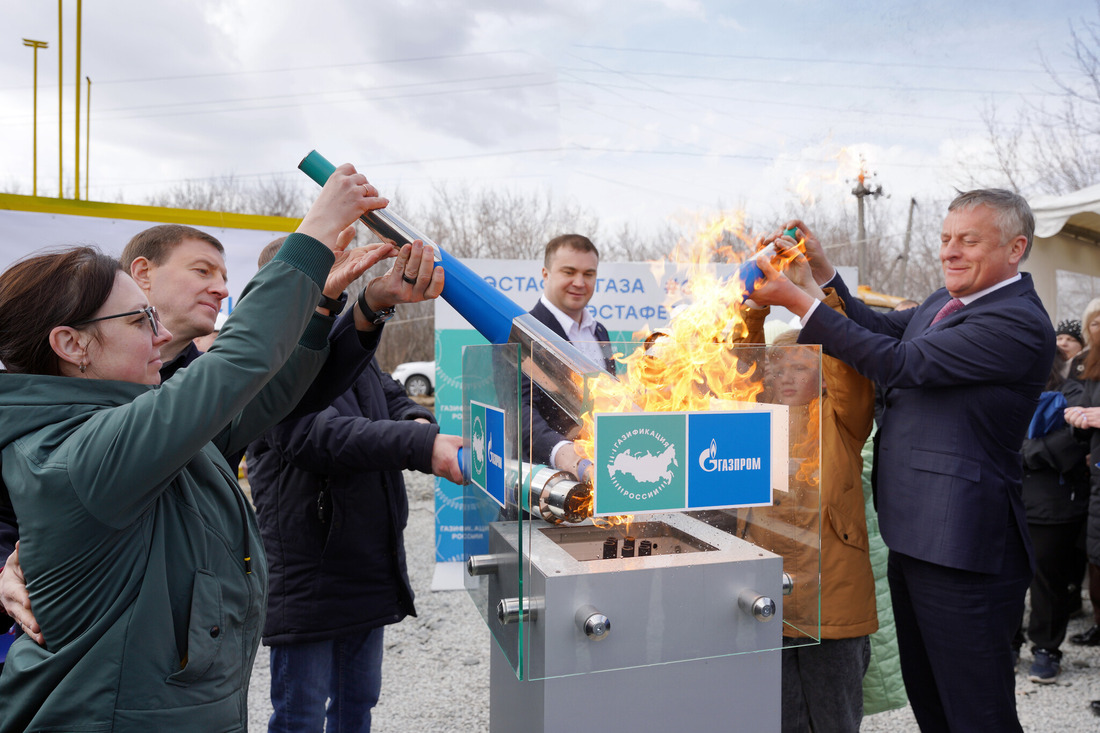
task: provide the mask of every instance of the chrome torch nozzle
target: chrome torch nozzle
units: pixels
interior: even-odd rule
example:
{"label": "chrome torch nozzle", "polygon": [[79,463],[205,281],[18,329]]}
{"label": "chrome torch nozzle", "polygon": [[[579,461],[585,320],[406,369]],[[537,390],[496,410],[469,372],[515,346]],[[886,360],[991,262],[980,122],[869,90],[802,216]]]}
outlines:
{"label": "chrome torch nozzle", "polygon": [[589,484],[577,481],[571,474],[545,466],[529,466],[526,474],[529,478],[527,489],[524,493],[527,498],[527,509],[532,513],[553,524],[570,523],[579,523],[589,516],[591,509],[591,488]]}

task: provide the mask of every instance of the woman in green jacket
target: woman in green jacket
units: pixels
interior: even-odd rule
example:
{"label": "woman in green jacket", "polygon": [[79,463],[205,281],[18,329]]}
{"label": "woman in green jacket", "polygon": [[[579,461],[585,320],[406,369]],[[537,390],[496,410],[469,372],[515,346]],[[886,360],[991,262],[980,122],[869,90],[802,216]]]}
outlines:
{"label": "woman in green jacket", "polygon": [[46,642],[41,647],[25,635],[13,643],[0,682],[0,731],[231,731],[247,729],[247,686],[263,623],[267,570],[255,519],[227,460],[293,407],[324,360],[329,320],[312,316],[333,261],[338,233],[365,212],[386,205],[362,175],[345,165],[332,176],[299,228],[272,262],[249,283],[211,351],[161,388],[159,347],[170,338],[140,289],[114,259],[83,246],[20,261],[0,276],[0,357],[9,371],[0,377],[0,452],[3,478],[20,523],[20,558],[32,604]]}

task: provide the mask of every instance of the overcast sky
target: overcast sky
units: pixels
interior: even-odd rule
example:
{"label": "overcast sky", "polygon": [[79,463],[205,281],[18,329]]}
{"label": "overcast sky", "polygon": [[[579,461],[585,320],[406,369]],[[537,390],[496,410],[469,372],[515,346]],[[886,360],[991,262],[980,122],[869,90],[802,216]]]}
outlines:
{"label": "overcast sky", "polygon": [[[90,198],[135,203],[178,182],[226,175],[303,177],[294,167],[313,148],[335,162],[351,161],[383,191],[422,197],[433,183],[544,189],[585,204],[606,223],[648,226],[673,216],[716,209],[720,203],[765,212],[787,204],[801,185],[819,199],[847,201],[861,152],[893,200],[947,196],[960,179],[959,159],[977,156],[985,137],[981,111],[991,103],[1006,111],[1053,98],[1040,58],[1067,70],[1071,22],[1099,17],[1093,0],[1033,0],[786,2],[460,0],[365,2],[342,0],[194,0],[182,3],[100,0],[84,3],[82,73],[92,78]],[[47,40],[51,48],[39,52],[38,193],[58,195],[57,5],[53,3],[3,1],[0,13],[0,190],[32,192],[32,51],[21,39]],[[71,191],[74,163],[75,0],[64,7],[64,174]]]}

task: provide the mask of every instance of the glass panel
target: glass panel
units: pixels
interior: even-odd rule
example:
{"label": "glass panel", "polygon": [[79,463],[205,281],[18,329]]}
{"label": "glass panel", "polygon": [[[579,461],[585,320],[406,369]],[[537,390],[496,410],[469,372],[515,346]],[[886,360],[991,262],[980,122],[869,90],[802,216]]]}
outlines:
{"label": "glass panel", "polygon": [[[588,359],[575,359],[560,346],[533,337],[524,347],[467,347],[464,359],[464,436],[474,455],[484,443],[476,423],[491,398],[502,411],[511,443],[505,440],[505,500],[500,507],[482,488],[470,488],[486,498],[466,503],[479,509],[470,519],[488,523],[488,558],[473,558],[494,570],[467,579],[467,587],[520,679],[537,679],[706,658],[780,648],[784,636],[811,642],[819,638],[820,514],[820,352],[811,346],[753,347],[722,344],[676,344],[670,339],[613,343],[617,376],[572,373],[561,365],[602,362],[598,345],[575,344]],[[516,365],[521,362],[550,389],[523,390]],[[571,452],[592,463],[591,482],[578,481]],[[792,579],[792,595],[784,596],[784,576]],[[555,462],[569,471],[547,468],[556,446]]]}
{"label": "glass panel", "polygon": [[462,369],[463,409],[463,470],[470,480],[464,487],[464,560],[466,564],[465,587],[513,669],[520,669],[521,639],[518,624],[502,624],[498,617],[504,600],[522,598],[521,554],[514,548],[519,547],[520,519],[516,488],[522,480],[520,469],[520,432],[519,421],[520,383],[518,365],[519,345],[467,346],[463,348]]}

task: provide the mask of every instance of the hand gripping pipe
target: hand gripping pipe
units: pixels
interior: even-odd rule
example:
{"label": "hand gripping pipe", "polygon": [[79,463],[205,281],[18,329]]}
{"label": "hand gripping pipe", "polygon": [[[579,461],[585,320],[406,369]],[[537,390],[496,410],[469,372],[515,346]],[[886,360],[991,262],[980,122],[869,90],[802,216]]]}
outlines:
{"label": "hand gripping pipe", "polygon": [[[434,249],[436,265],[444,268],[445,276],[442,297],[492,344],[519,343],[523,372],[540,387],[579,425],[584,411],[585,389],[590,377],[607,373],[606,369],[580,352],[568,341],[560,337],[504,295],[486,284],[482,278],[387,207],[359,217],[378,237],[399,247],[418,239]],[[336,167],[316,151],[312,151],[299,163],[299,168],[322,187]]]}
{"label": "hand gripping pipe", "polygon": [[[592,485],[576,480],[573,474],[544,465],[507,460],[505,480],[510,504],[518,505],[533,516],[539,517],[551,524],[578,523],[590,516],[592,506],[591,497]],[[457,460],[463,471],[463,477],[466,483],[470,482],[468,465],[463,458],[464,447],[459,447]]]}
{"label": "hand gripping pipe", "polygon": [[[776,246],[773,242],[739,265],[733,277],[740,281],[743,287],[742,303],[750,298],[758,283],[765,280],[765,275],[756,260],[761,255],[765,255],[769,261],[774,261],[776,254]],[[798,230],[794,228],[784,230],[784,235],[788,236],[797,241]]]}

